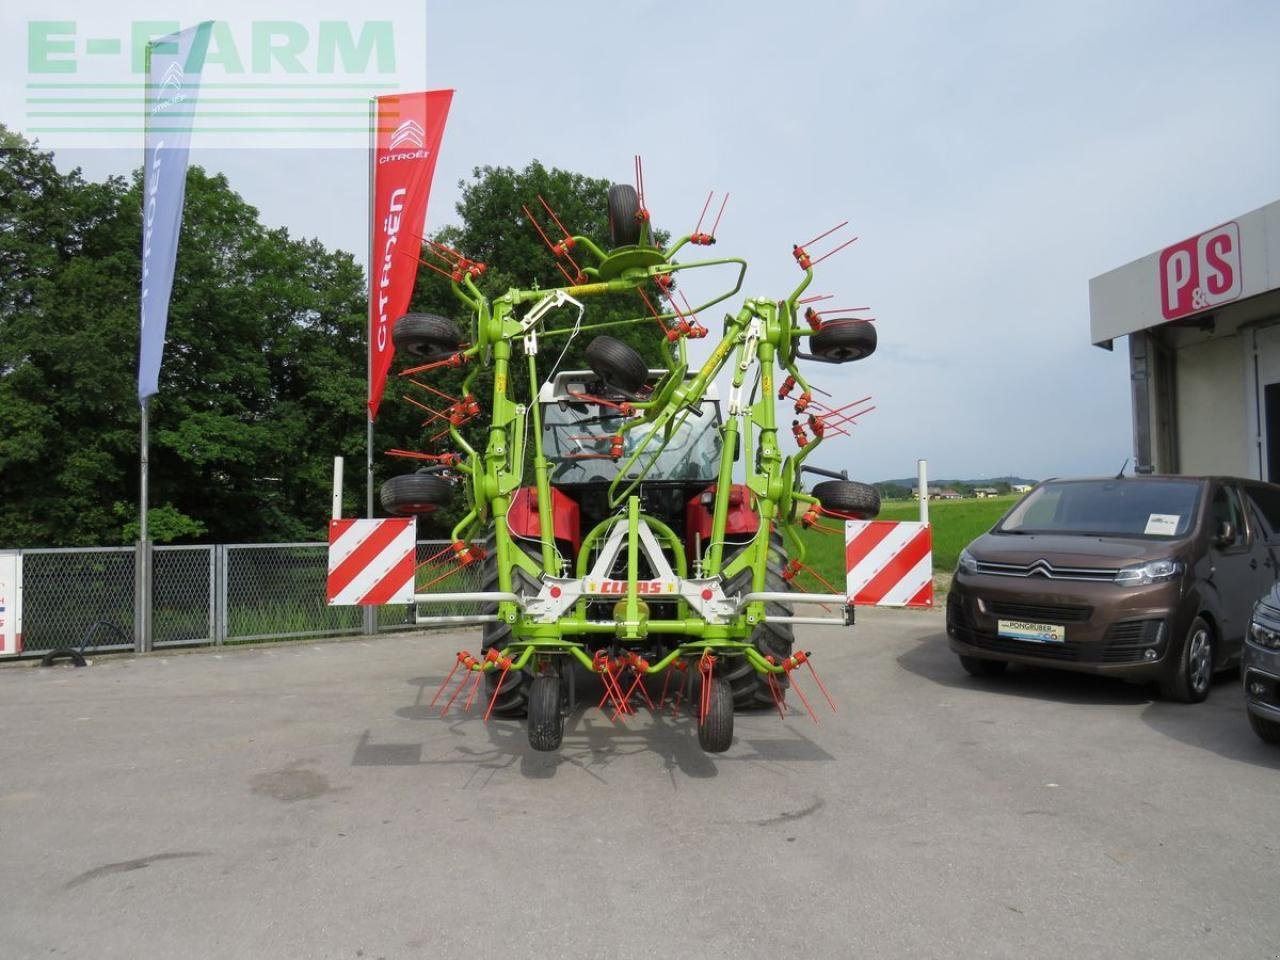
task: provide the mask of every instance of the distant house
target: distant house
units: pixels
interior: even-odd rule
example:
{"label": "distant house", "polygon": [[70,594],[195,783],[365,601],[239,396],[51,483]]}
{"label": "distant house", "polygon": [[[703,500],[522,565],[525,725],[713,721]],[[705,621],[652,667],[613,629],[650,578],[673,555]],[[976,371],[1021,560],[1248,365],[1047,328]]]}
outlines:
{"label": "distant house", "polygon": [[1013,493],[1025,493],[1030,491],[1033,485],[1029,484],[1015,484],[1010,487]]}
{"label": "distant house", "polygon": [[961,499],[963,495],[951,488],[946,488],[941,490],[935,495],[931,493],[931,499],[948,500],[954,500]]}
{"label": "distant house", "polygon": [[[928,499],[938,499],[942,492],[941,488],[934,486],[928,486]],[[912,498],[919,498],[919,487],[913,487],[911,493]]]}
{"label": "distant house", "polygon": [[999,496],[999,490],[992,487],[981,487],[974,490],[974,494],[977,498],[982,499]]}

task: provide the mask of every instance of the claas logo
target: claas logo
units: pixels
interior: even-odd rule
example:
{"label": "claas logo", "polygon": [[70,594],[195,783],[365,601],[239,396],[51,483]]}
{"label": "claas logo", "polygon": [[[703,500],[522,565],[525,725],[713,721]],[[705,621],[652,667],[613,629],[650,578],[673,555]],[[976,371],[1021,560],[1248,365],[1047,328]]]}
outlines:
{"label": "claas logo", "polygon": [[[586,586],[587,593],[608,594],[625,594],[627,590],[627,582],[616,580],[604,580],[602,581],[587,581]],[[677,592],[677,585],[674,581],[658,580],[638,581],[637,586],[637,592],[641,595],[650,595]]]}

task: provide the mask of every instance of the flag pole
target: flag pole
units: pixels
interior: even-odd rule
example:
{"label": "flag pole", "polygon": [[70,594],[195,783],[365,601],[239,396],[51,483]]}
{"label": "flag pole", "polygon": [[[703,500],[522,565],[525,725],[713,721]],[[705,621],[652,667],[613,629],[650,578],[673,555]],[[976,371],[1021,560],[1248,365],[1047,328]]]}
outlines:
{"label": "flag pole", "polygon": [[[147,653],[152,651],[151,612],[152,603],[151,578],[151,557],[148,522],[149,504],[149,414],[151,397],[147,396],[141,399],[140,454],[139,540],[135,547],[135,627],[134,648],[136,653]],[[144,62],[144,166],[146,162],[146,136],[151,70],[152,42],[145,45]],[[144,223],[146,214],[146,197],[145,190],[142,198]]]}
{"label": "flag pole", "polygon": [[[372,384],[373,364],[373,308],[374,245],[375,175],[377,132],[377,97],[369,99],[369,135],[367,189],[368,219],[368,248],[367,271],[369,302],[366,330],[367,397]],[[371,407],[366,403],[367,424],[366,445],[366,517],[371,519],[374,514],[374,467],[373,456],[374,434],[374,415]],[[368,635],[376,634],[376,607],[368,606],[362,608],[363,618],[363,634]]]}
{"label": "flag pole", "polygon": [[[372,287],[374,272],[374,237],[373,220],[375,204],[375,162],[376,146],[377,98],[371,98],[369,108],[368,180],[367,191],[369,236],[368,245],[367,274],[370,294],[366,333],[367,390],[371,386],[373,369],[372,343],[373,337],[373,304]],[[366,404],[367,418],[366,455],[366,518],[373,518],[374,498],[373,448],[374,440],[374,416],[371,408]]]}

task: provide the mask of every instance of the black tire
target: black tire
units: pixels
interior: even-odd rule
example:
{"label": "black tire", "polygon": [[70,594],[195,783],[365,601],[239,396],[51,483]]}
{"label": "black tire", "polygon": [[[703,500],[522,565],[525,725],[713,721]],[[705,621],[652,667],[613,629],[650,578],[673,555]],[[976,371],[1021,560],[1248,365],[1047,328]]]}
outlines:
{"label": "black tire", "polygon": [[734,713],[733,692],[728,681],[725,677],[713,675],[710,681],[710,689],[706,714],[698,720],[698,741],[703,750],[709,753],[720,753],[729,749],[733,739]]}
{"label": "black tire", "polygon": [[430,513],[451,500],[455,491],[453,483],[441,476],[434,474],[415,473],[391,478],[381,485],[380,498],[383,509],[390,514],[409,516]]}
{"label": "black tire", "polygon": [[1250,725],[1256,735],[1263,741],[1270,744],[1280,744],[1280,723],[1266,718],[1261,717],[1250,711],[1248,715]]}
{"label": "black tire", "polygon": [[[519,717],[526,714],[529,692],[533,677],[528,671],[510,671],[504,680],[492,713],[501,717]],[[491,531],[482,544],[485,554],[482,573],[482,592],[499,591],[499,584],[495,534]],[[501,651],[510,643],[512,634],[511,625],[504,622],[489,622],[482,626],[482,650],[486,655],[491,648]],[[541,585],[521,567],[516,566],[512,572],[514,593],[537,594]],[[499,671],[487,671],[486,676],[486,708],[497,687]],[[498,613],[498,604],[483,604],[480,613],[492,615]],[[530,554],[521,541],[516,540],[517,547]]]}
{"label": "black tire", "polygon": [[594,373],[609,386],[628,394],[636,394],[648,379],[648,367],[639,353],[621,341],[609,336],[597,336],[588,344],[585,353],[588,364]]}
{"label": "black tire", "polygon": [[960,655],[959,658],[962,668],[973,677],[984,678],[997,677],[1004,674],[1008,666],[1008,661],[986,659],[982,658]]}
{"label": "black tire", "polygon": [[874,353],[877,345],[877,332],[874,324],[864,320],[836,320],[825,323],[809,340],[809,352],[816,357],[828,362],[845,363],[863,359]]}
{"label": "black tire", "polygon": [[418,360],[433,360],[456,353],[461,348],[462,336],[453,320],[431,314],[405,314],[395,321],[392,333],[392,339],[396,351]]}
{"label": "black tire", "polygon": [[[745,657],[724,658],[722,675],[730,685],[735,709],[746,711],[771,709],[775,704],[766,676],[757,673]],[[777,663],[791,656],[794,641],[793,628],[790,623],[777,623],[767,619],[753,630],[749,640],[762,656],[772,656]],[[783,578],[786,562],[781,534],[774,532],[772,536],[766,574],[766,590],[770,592],[790,592],[790,582]],[[726,583],[724,589],[727,597],[751,591],[752,573],[748,568]],[[787,603],[769,602],[765,604],[766,617],[793,616],[793,607]],[[785,674],[773,675],[784,697],[790,681]]]}
{"label": "black tire", "polygon": [[557,750],[562,742],[564,726],[559,676],[553,673],[537,675],[528,685],[528,708],[527,733],[530,746],[535,751],[548,752]]}
{"label": "black tire", "polygon": [[615,184],[608,189],[608,213],[611,243],[612,247],[631,246],[639,243],[641,231],[641,223],[638,217],[640,209],[638,196],[634,187],[628,184]]}
{"label": "black tire", "polygon": [[1208,698],[1212,681],[1215,639],[1212,627],[1201,617],[1196,617],[1192,622],[1178,651],[1173,671],[1160,681],[1160,692],[1164,698],[1185,703],[1199,703]]}
{"label": "black tire", "polygon": [[818,499],[824,509],[839,514],[861,520],[874,519],[880,512],[881,502],[879,493],[873,486],[855,481],[831,480],[816,484],[811,494]]}

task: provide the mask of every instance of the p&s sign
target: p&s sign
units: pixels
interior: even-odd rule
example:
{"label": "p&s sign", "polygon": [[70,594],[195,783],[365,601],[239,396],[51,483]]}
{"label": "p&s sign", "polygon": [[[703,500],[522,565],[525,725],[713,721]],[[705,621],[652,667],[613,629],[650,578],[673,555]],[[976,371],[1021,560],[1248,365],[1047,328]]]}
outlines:
{"label": "p&s sign", "polygon": [[1239,227],[1234,220],[1164,249],[1159,255],[1159,273],[1163,319],[1173,320],[1237,299],[1241,294],[1242,286]]}

